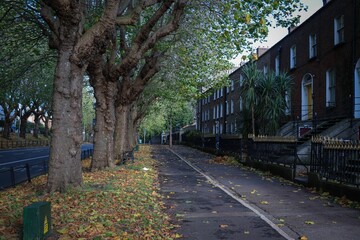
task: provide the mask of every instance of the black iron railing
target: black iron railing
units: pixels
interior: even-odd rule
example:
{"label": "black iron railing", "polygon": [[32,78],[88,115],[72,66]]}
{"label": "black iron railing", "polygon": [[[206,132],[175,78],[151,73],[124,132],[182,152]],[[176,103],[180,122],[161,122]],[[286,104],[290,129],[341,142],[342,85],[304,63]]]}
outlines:
{"label": "black iron railing", "polygon": [[334,139],[322,137],[316,137],[318,138],[313,138],[312,143],[311,166],[310,171],[318,174],[323,178],[327,180],[331,180],[343,183],[354,185],[358,187],[360,186],[360,145],[358,141],[353,141]]}
{"label": "black iron railing", "polygon": [[250,158],[255,161],[259,161],[273,164],[282,165],[291,168],[293,168],[297,160],[296,156],[296,139],[292,137],[267,137],[263,136],[265,137],[260,137],[252,138],[250,142],[249,155]]}
{"label": "black iron railing", "polygon": [[27,147],[44,146],[49,146],[49,140],[25,140],[23,141],[0,141],[0,149],[7,149],[16,148]]}
{"label": "black iron railing", "polygon": [[[13,187],[20,183],[27,181],[31,183],[31,179],[44,174],[48,173],[48,164],[49,156],[45,156],[41,157],[35,157],[24,163],[11,163],[5,164],[0,167],[0,190],[8,187]],[[87,159],[93,155],[93,149],[86,149],[81,151],[81,160]]]}

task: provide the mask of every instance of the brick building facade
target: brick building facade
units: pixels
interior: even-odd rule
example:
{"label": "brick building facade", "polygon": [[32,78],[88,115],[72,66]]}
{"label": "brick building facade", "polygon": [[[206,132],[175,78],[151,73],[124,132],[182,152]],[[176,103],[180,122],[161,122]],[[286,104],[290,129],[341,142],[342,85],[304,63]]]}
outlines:
{"label": "brick building facade", "polygon": [[[293,77],[294,86],[289,97],[289,101],[288,119],[311,123],[314,118],[319,121],[331,118],[360,118],[360,0],[333,0],[324,2],[324,6],[315,13],[303,23],[290,31],[288,35],[273,46],[262,54],[256,62],[257,67],[265,72],[272,71],[276,73],[280,71],[289,73]],[[212,96],[199,102],[198,111],[204,112],[198,113],[198,129],[205,133],[236,133],[241,117],[241,100],[239,96],[240,89],[241,67],[229,75],[231,82],[230,86],[221,90],[217,90]],[[200,119],[199,114],[203,115]]]}

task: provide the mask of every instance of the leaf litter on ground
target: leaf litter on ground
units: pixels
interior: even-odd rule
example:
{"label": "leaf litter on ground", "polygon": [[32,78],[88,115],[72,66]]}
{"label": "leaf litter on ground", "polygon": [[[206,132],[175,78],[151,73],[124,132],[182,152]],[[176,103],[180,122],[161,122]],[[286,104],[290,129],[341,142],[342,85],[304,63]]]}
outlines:
{"label": "leaf litter on ground", "polygon": [[46,192],[46,184],[47,176],[41,176],[33,179],[31,183],[25,183],[2,191],[0,198],[0,240],[21,239],[21,235],[23,226],[22,213],[24,207],[32,203],[40,201],[47,201],[51,203],[51,210],[53,234],[50,239],[141,239],[171,239],[180,237],[173,230],[174,226],[170,222],[170,218],[165,212],[161,195],[157,193],[159,186],[155,160],[151,159],[150,146],[142,146],[135,156],[135,163],[118,166],[114,168],[96,172],[89,172],[91,159],[83,160],[83,166],[84,170],[82,187],[70,189],[63,194]]}
{"label": "leaf litter on ground", "polygon": [[[210,162],[208,163],[225,165],[232,166],[237,166],[247,171],[252,172],[262,177],[262,180],[273,182],[275,180],[281,183],[281,185],[293,186],[298,187],[292,191],[295,193],[297,193],[303,189],[303,186],[299,184],[275,175],[267,171],[266,172],[244,165],[238,161],[235,157],[225,155],[223,156],[216,156],[208,161]],[[315,189],[307,188],[307,190],[315,195],[309,197],[309,200],[314,200],[319,199],[329,201],[324,205],[329,206],[333,206],[332,203],[337,203],[343,207],[356,209],[360,209],[360,202],[356,201],[349,200],[346,196],[338,197],[333,196],[326,192],[319,192]],[[251,194],[255,194],[256,190],[252,190]],[[240,176],[247,176],[247,174],[243,174]],[[303,201],[299,203],[304,203]],[[247,197],[242,197],[245,198]]]}

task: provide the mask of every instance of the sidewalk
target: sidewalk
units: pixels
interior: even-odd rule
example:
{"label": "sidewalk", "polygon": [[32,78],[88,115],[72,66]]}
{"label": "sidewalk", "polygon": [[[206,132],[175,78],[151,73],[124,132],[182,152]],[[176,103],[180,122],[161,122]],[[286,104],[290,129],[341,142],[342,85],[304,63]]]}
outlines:
{"label": "sidewalk", "polygon": [[[351,240],[360,239],[360,210],[343,207],[334,202],[325,194],[320,195],[304,187],[274,176],[247,168],[243,168],[210,163],[209,162],[214,156],[183,146],[175,146],[171,149],[184,159],[199,169],[203,174],[207,175],[217,183],[224,189],[234,196],[239,196],[245,205],[247,205],[252,210],[270,220],[273,225],[286,233],[290,238],[297,239],[305,235],[309,240],[321,239],[334,240],[342,239]],[[157,151],[166,151],[170,158],[171,151],[164,146],[159,146]],[[180,205],[174,209],[182,209]],[[178,189],[183,187],[178,183]],[[182,203],[186,205],[186,200]],[[188,196],[184,193],[183,197]]]}

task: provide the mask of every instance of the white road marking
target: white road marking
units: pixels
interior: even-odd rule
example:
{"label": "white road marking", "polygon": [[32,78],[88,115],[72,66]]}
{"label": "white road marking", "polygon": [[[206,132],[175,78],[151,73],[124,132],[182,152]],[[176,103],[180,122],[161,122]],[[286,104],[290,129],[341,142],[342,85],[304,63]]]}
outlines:
{"label": "white road marking", "polygon": [[186,163],[200,174],[206,178],[210,183],[219,188],[228,195],[253,212],[257,215],[268,224],[283,237],[288,240],[296,240],[290,236],[285,232],[281,229],[273,222],[256,208],[246,201],[237,196],[229,189],[225,186],[221,184],[215,179],[211,177],[206,174],[199,168],[183,158],[178,154],[174,151],[172,149],[168,148],[169,150],[179,158]]}
{"label": "white road marking", "polygon": [[36,157],[32,158],[29,158],[21,160],[11,162],[0,164],[0,166],[3,166],[16,163],[25,162],[30,160],[34,160],[49,157],[49,155],[45,155],[43,156]]}

